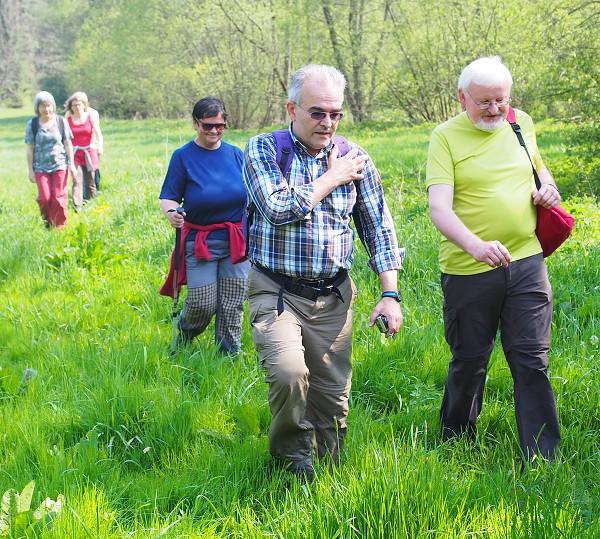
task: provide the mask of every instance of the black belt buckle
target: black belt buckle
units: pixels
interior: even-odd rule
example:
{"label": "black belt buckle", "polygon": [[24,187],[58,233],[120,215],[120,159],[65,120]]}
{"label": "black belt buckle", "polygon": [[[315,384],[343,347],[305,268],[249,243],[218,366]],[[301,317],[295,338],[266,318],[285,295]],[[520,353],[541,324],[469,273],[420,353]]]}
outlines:
{"label": "black belt buckle", "polygon": [[322,291],[309,285],[306,285],[296,281],[292,281],[285,284],[284,287],[288,292],[292,294],[315,302]]}
{"label": "black belt buckle", "polygon": [[313,288],[320,289],[330,288],[337,283],[342,281],[347,273],[345,270],[340,270],[337,274],[331,277],[318,279],[308,279],[300,277],[301,278],[292,278],[293,281]]}
{"label": "black belt buckle", "polygon": [[326,282],[326,279],[316,279],[318,280],[299,278],[292,278],[292,281],[301,285],[319,289],[325,286]]}

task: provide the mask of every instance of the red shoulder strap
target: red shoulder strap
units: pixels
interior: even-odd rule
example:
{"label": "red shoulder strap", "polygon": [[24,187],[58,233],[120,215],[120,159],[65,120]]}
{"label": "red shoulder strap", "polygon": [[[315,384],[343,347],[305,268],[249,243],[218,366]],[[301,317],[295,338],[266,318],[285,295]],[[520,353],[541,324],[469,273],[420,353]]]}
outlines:
{"label": "red shoulder strap", "polygon": [[512,124],[515,123],[516,123],[516,118],[514,109],[510,106],[508,108],[508,112],[506,118],[507,121]]}

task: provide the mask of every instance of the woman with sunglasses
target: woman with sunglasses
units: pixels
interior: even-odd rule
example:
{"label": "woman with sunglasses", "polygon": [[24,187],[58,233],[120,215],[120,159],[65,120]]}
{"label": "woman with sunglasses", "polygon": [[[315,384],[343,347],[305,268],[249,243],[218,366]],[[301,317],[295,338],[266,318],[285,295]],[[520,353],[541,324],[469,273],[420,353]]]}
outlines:
{"label": "woman with sunglasses", "polygon": [[[182,229],[180,251],[181,265],[178,276],[178,286],[187,285],[187,296],[179,321],[178,344],[190,344],[195,337],[204,331],[215,316],[215,341],[220,353],[233,354],[240,352],[244,304],[247,294],[247,280],[249,265],[245,256],[245,244],[241,223],[247,199],[242,177],[243,152],[239,148],[221,140],[226,127],[227,115],[222,99],[207,96],[196,103],[192,112],[193,125],[197,134],[196,138],[175,151],[172,156],[160,195],[162,211],[172,227]],[[172,296],[174,287],[172,276],[174,267],[159,293]]]}

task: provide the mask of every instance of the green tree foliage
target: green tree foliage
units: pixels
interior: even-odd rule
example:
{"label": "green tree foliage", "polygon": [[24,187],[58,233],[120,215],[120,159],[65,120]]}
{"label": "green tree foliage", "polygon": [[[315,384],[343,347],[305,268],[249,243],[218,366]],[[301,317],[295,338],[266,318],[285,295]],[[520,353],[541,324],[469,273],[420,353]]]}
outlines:
{"label": "green tree foliage", "polygon": [[33,14],[40,3],[33,0],[0,0],[0,104],[12,107],[21,107],[24,94],[29,90],[29,85],[32,81],[31,73],[27,67],[34,55],[34,39],[29,39],[29,35],[36,35],[35,26],[33,19]]}
{"label": "green tree foliage", "polygon": [[539,117],[550,117],[562,119],[569,119],[595,112],[600,99],[599,89],[600,67],[597,60],[600,41],[597,29],[600,18],[600,2],[581,1],[573,3],[555,0],[540,2],[522,2],[519,6],[519,16],[510,20],[509,31],[513,41],[507,41],[503,46],[503,55],[512,69],[515,80],[515,94],[521,107]]}
{"label": "green tree foliage", "polygon": [[330,40],[333,62],[337,66],[346,74],[348,81],[347,95],[349,108],[355,121],[362,121],[372,118],[375,108],[376,91],[378,83],[377,71],[382,57],[386,54],[386,44],[387,25],[391,16],[390,0],[371,2],[363,0],[336,1],[329,0],[322,2],[322,10]]}
{"label": "green tree foliage", "polygon": [[[131,117],[137,114],[145,116],[173,116],[186,109],[186,91],[191,82],[184,76],[188,67],[179,44],[177,1],[172,2],[137,0],[115,0],[110,2],[104,2],[96,9],[90,9],[82,21],[79,37],[71,52],[69,70],[73,87],[86,91],[97,106],[107,115]],[[173,17],[172,22],[166,15]]]}
{"label": "green tree foliage", "polygon": [[[485,1],[462,2],[455,0],[220,0],[192,2],[181,0],[0,0],[2,62],[0,72],[0,98],[4,104],[28,98],[41,86],[61,94],[82,88],[103,113],[117,117],[149,116],[176,117],[189,114],[190,106],[202,95],[216,95],[225,99],[233,126],[253,127],[285,122],[285,94],[290,75],[298,66],[311,62],[336,64],[348,77],[347,106],[354,121],[388,119],[413,121],[441,121],[461,110],[456,97],[456,80],[465,63],[484,54],[500,54],[515,75],[514,102],[539,118],[548,116],[563,118],[584,117],[597,109],[600,68],[598,63],[600,2],[587,0],[505,0],[491,9]],[[22,26],[27,23],[26,31],[16,32],[17,23]]]}
{"label": "green tree foliage", "polygon": [[297,8],[292,6],[292,12],[286,11],[284,3],[271,0],[260,4],[244,3],[237,0],[218,0],[213,3],[214,8],[209,53],[206,58],[209,75],[213,73],[217,79],[221,93],[236,124],[243,127],[254,124],[266,125],[285,121],[284,97],[292,66],[291,54],[294,30],[290,24],[292,18],[296,13]]}

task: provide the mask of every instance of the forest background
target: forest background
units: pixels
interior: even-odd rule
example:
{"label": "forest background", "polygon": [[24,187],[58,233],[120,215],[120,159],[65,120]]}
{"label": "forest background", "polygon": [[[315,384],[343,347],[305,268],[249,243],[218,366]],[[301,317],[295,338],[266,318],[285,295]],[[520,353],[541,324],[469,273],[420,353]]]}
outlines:
{"label": "forest background", "polygon": [[600,2],[587,0],[506,0],[498,3],[446,0],[217,0],[192,2],[179,0],[0,0],[0,107],[19,107],[30,104],[37,90],[51,91],[60,106],[73,91],[84,90],[103,117],[124,119],[188,117],[193,104],[203,95],[215,95],[225,99],[231,128],[254,129],[286,122],[285,102],[289,78],[297,67],[310,62],[334,64],[347,75],[346,110],[349,122],[395,125],[443,121],[460,111],[455,82],[466,63],[482,55],[500,54],[514,76],[513,104],[531,114],[536,122],[548,118],[577,125],[575,146],[566,145],[558,169],[565,194],[600,195],[600,132],[597,109],[600,99]]}
{"label": "forest background", "polygon": [[438,0],[218,0],[190,2],[185,0],[0,0],[0,106],[28,105],[39,89],[49,90],[61,104],[74,90],[86,90],[94,106],[104,115],[115,118],[188,116],[191,105],[202,95],[215,94],[225,99],[233,128],[248,128],[282,123],[285,119],[284,101],[291,72],[309,62],[336,64],[348,77],[347,107],[354,121],[376,120],[417,122],[446,120],[460,109],[454,86],[461,70],[470,60],[485,54],[500,54],[515,76],[514,97],[519,106],[537,118],[581,119],[595,113],[599,98],[600,2],[585,0],[508,0],[497,2]]}

